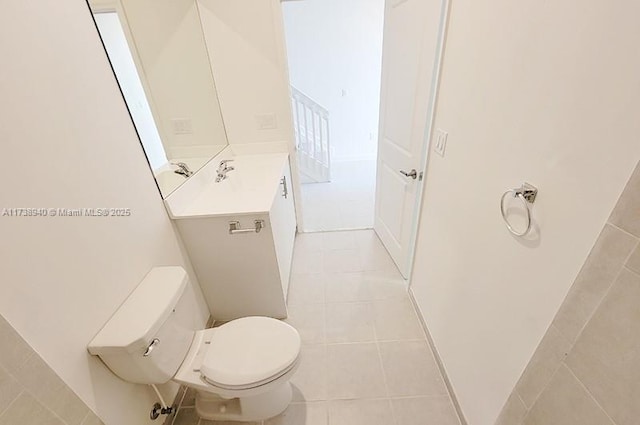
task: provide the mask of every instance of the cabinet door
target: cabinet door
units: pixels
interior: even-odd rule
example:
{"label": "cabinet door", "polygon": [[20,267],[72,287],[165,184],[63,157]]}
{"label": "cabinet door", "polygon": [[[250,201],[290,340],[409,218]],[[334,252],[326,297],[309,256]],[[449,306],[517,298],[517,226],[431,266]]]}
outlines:
{"label": "cabinet door", "polygon": [[278,263],[283,292],[286,300],[288,290],[296,229],[296,221],[295,210],[289,166],[288,163],[281,179],[280,188],[275,197],[270,213],[270,217],[276,254]]}

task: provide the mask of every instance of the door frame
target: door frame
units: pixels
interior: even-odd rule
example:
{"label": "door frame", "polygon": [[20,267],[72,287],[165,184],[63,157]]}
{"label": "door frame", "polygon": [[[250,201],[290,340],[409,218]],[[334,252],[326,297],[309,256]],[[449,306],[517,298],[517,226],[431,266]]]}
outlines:
{"label": "door frame", "polygon": [[421,154],[420,167],[417,198],[414,206],[411,235],[409,244],[408,261],[408,273],[407,282],[409,288],[412,285],[413,269],[415,261],[416,243],[420,224],[420,214],[423,207],[425,196],[425,184],[428,174],[428,166],[436,112],[436,108],[440,86],[440,81],[443,64],[444,52],[449,21],[451,0],[441,0],[441,14],[439,22],[438,37],[434,67],[435,70],[432,77],[430,98],[428,102],[427,123],[423,139],[424,140]]}
{"label": "door frame", "polygon": [[[415,259],[416,242],[420,223],[419,217],[423,206],[425,195],[424,190],[428,168],[428,163],[436,111],[436,106],[438,98],[445,46],[450,14],[451,0],[441,0],[441,14],[439,22],[436,56],[434,64],[435,71],[433,75],[431,85],[432,89],[430,94],[427,117],[427,124],[423,138],[424,142],[421,154],[420,166],[422,178],[418,183],[418,193],[413,213],[409,255],[409,276],[407,280],[410,287]],[[289,146],[289,153],[291,164],[294,195],[296,202],[297,231],[301,234],[305,232],[302,212],[303,208],[301,184],[299,177],[299,172],[296,155],[295,137],[292,136]],[[286,46],[284,39],[284,25],[282,25],[282,33],[278,35],[281,40],[284,63],[288,64]],[[279,6],[275,12],[278,19],[282,20],[282,2],[295,0],[279,0]],[[286,79],[290,81],[288,67],[285,67]],[[378,146],[380,142],[378,138]]]}

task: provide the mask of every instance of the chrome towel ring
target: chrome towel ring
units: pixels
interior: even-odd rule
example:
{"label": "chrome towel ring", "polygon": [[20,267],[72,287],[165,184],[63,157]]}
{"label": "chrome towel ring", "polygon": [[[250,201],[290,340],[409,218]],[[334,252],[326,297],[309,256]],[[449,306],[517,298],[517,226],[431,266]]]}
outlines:
{"label": "chrome towel ring", "polygon": [[[529,206],[529,204],[533,204],[536,198],[538,192],[537,188],[530,184],[525,182],[520,188],[516,188],[506,191],[502,196],[500,202],[500,209],[502,217],[509,231],[516,236],[521,237],[529,233],[532,224],[531,213]],[[508,194],[513,194],[513,196],[519,198],[522,202],[526,211],[527,222],[526,229],[520,233],[509,223],[505,209],[504,202]]]}

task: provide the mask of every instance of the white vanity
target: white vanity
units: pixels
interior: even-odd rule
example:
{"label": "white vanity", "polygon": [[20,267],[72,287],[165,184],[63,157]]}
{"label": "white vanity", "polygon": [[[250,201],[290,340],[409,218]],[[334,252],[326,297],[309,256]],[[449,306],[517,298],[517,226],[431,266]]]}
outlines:
{"label": "white vanity", "polygon": [[[152,0],[123,0],[111,9],[104,0],[89,0],[100,33],[137,130],[160,191],[182,237],[213,317],[219,321],[260,314],[282,319],[287,315],[285,302],[289,279],[296,225],[288,156],[291,140],[265,140],[260,143],[229,143],[215,81],[215,52],[206,44],[207,32],[215,29],[215,24],[202,22],[193,0],[174,0],[170,2],[156,2]],[[225,160],[234,160],[227,164],[227,178],[217,181],[219,163]],[[292,124],[286,119],[281,122],[283,134],[294,135]],[[247,112],[247,125],[252,125],[251,113]]]}
{"label": "white vanity", "polygon": [[[245,316],[260,315],[278,318],[286,318],[286,299],[289,282],[296,226],[295,212],[288,157],[287,153],[277,153],[246,155],[235,155],[227,148],[165,200],[170,216],[175,219],[213,317],[217,320],[229,320]],[[217,171],[222,160],[232,160],[226,164],[234,168],[226,173],[226,178],[216,183]]]}

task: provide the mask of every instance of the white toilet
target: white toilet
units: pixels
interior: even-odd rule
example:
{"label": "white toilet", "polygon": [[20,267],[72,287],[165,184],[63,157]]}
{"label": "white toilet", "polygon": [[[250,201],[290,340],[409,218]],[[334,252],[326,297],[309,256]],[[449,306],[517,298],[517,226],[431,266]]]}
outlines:
{"label": "white toilet", "polygon": [[143,384],[161,384],[172,380],[196,389],[196,410],[200,417],[210,420],[245,421],[260,421],[277,415],[286,409],[292,398],[290,378],[298,366],[301,342],[298,332],[286,323],[268,317],[249,317],[233,320],[217,328],[196,330],[197,319],[195,298],[188,296],[185,290],[189,282],[186,272],[180,267],[156,267],[150,272],[88,345],[89,352],[100,357],[113,372],[125,381]]}

